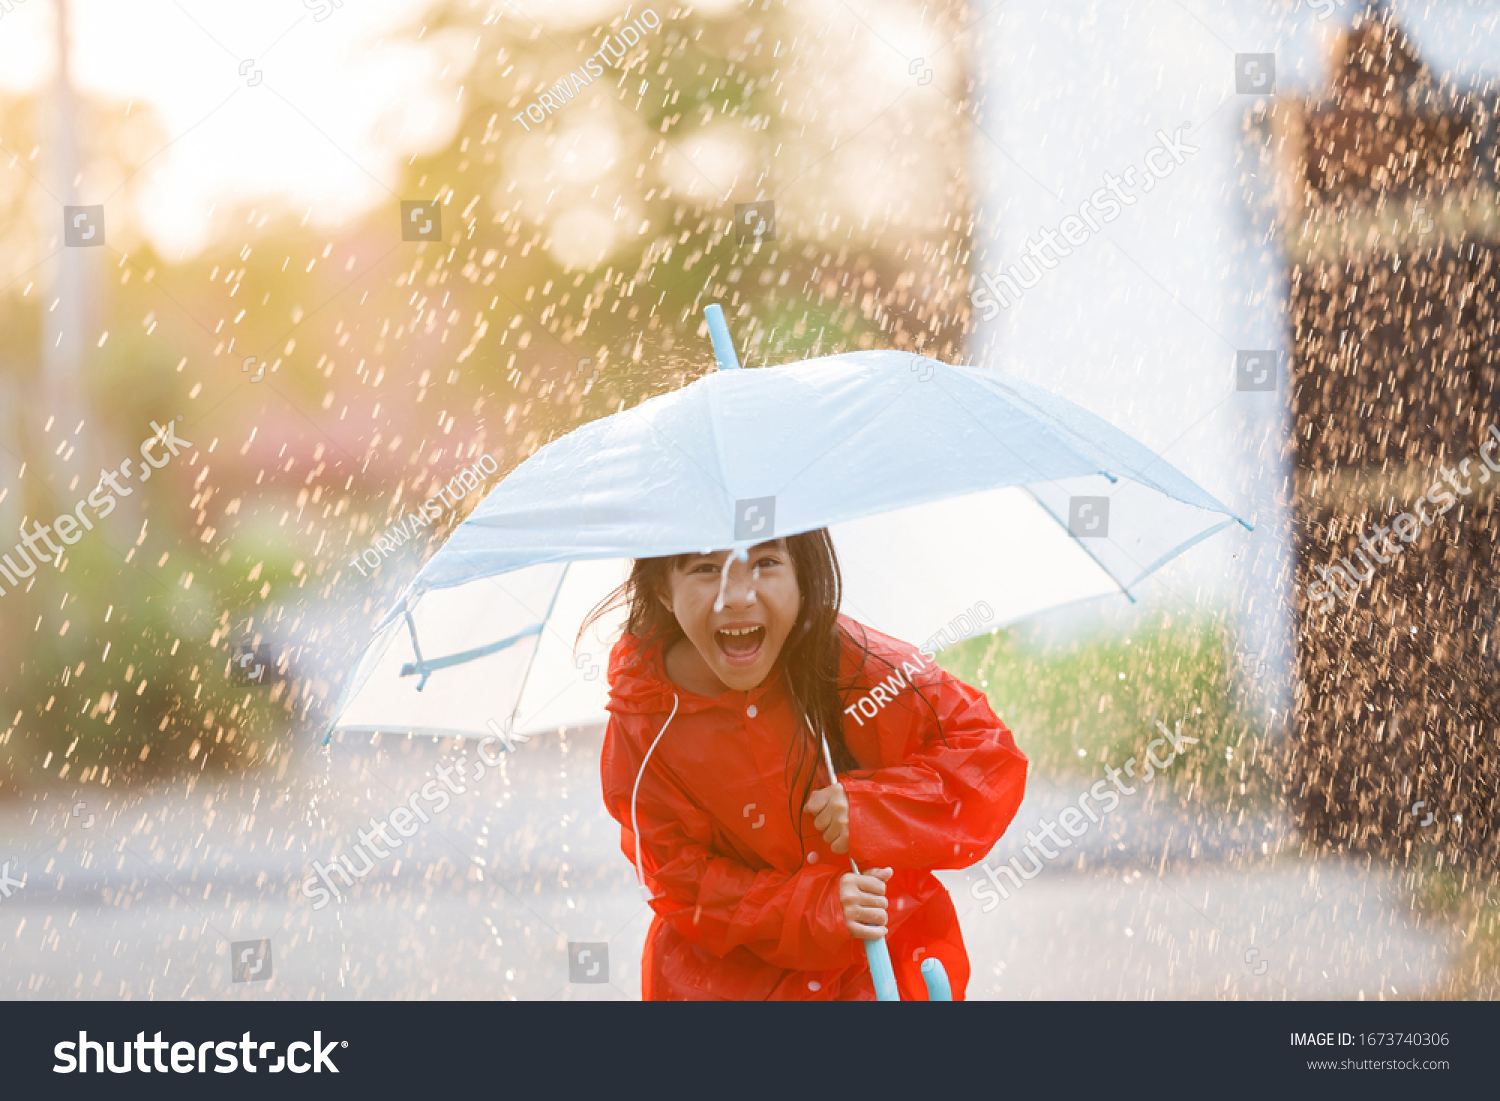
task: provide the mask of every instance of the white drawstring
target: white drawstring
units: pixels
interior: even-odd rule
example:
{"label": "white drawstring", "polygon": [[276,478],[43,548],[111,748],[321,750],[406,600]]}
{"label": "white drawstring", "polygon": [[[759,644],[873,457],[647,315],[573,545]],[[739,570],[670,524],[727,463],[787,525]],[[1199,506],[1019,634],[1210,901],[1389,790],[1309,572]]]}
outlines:
{"label": "white drawstring", "polygon": [[641,839],[636,816],[636,796],[649,758],[669,726],[679,707],[679,698],[674,692],[674,706],[667,720],[644,756],[632,791],[631,804],[631,816],[632,830],[635,840],[635,866],[641,893],[648,903],[657,896],[652,895],[645,882],[642,870],[642,852]]}
{"label": "white drawstring", "polygon": [[[821,739],[823,753],[830,779],[830,785],[839,783],[826,737],[824,734]],[[861,874],[859,868],[851,854],[848,859],[855,875]]]}

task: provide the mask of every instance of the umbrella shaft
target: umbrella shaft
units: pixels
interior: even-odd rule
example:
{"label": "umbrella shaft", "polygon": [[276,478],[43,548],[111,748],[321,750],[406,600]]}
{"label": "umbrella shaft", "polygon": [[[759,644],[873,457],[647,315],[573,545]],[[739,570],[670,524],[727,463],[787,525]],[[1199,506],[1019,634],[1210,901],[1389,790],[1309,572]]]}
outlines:
{"label": "umbrella shaft", "polygon": [[[864,941],[867,958],[878,1001],[899,1001],[900,999],[886,941],[882,938]],[[822,747],[831,782],[837,782],[830,750],[825,735],[822,739]],[[850,865],[856,875],[861,874],[858,866],[851,855]]]}

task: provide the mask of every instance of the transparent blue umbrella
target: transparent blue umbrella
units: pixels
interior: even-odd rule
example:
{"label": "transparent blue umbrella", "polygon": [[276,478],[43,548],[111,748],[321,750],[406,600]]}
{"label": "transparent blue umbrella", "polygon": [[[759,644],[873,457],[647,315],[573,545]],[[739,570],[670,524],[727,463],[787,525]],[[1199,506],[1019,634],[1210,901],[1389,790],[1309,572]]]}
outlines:
{"label": "transparent blue umbrella", "polygon": [[916,354],[884,350],[845,353],[774,367],[740,370],[720,307],[705,311],[719,369],[676,391],[582,426],[541,449],[503,478],[426,564],[381,625],[344,687],[329,734],[336,730],[507,737],[607,721],[604,665],[624,612],[598,624],[574,647],[586,612],[623,580],[633,559],[730,547],[742,551],[767,539],[828,527],[841,560],[845,613],[896,638],[954,643],[1062,604],[1131,589],[1184,550],[1234,522],[1251,527],[1157,454],[1073,403],[992,370],[946,364]]}

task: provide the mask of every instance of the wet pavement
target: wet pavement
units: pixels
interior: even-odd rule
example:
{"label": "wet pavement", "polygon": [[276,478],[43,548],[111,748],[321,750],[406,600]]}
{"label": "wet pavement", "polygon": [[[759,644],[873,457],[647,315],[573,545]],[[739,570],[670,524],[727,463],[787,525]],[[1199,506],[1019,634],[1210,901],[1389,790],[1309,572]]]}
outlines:
{"label": "wet pavement", "polygon": [[[326,751],[308,746],[282,776],[194,777],[122,795],[62,785],[0,806],[0,859],[11,867],[0,898],[0,998],[248,999],[637,999],[640,953],[650,916],[599,796],[598,728],[534,739],[476,777],[474,743],[346,734]],[[1419,922],[1393,873],[1354,859],[1302,859],[1286,823],[1265,813],[1207,826],[1201,812],[1155,797],[1131,797],[1017,888],[1002,873],[1010,898],[971,893],[982,871],[940,872],[958,907],[973,966],[970,996],[977,999],[1410,998],[1437,991],[1457,950],[1452,930]],[[385,852],[352,887],[330,871],[342,898],[322,900],[313,864],[329,865],[398,804],[422,808],[397,848],[374,838]],[[1014,825],[990,859],[991,868],[1019,852],[1026,831],[1074,800],[1075,781],[1034,782]],[[418,794],[468,749],[463,774],[449,772],[450,805]]]}

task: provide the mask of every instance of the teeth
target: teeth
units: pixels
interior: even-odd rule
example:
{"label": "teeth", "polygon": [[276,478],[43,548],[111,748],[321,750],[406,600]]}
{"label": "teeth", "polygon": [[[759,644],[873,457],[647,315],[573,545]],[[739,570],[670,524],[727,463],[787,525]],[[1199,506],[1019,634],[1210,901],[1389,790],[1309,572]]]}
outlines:
{"label": "teeth", "polygon": [[723,629],[721,633],[737,636],[747,635],[759,630],[759,626],[740,629]]}

